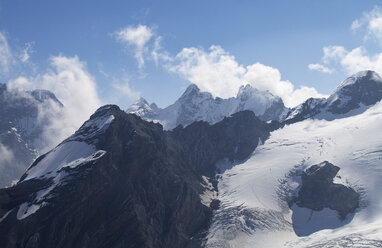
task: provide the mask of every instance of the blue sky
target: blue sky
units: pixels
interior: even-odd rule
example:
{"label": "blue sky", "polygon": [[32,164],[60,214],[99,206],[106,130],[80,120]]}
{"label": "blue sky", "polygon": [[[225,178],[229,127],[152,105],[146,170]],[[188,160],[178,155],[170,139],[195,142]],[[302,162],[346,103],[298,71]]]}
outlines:
{"label": "blue sky", "polygon": [[[332,0],[324,1],[226,1],[222,0],[192,1],[39,1],[2,0],[0,4],[0,47],[0,81],[7,82],[14,87],[35,88],[43,87],[58,91],[64,89],[77,90],[85,94],[84,98],[96,104],[115,103],[126,109],[139,95],[163,107],[175,101],[185,89],[190,82],[195,83],[203,90],[211,91],[215,96],[229,97],[235,94],[240,84],[251,83],[255,87],[280,95],[290,107],[308,97],[327,95],[347,76],[359,70],[372,69],[382,73],[382,59],[379,59],[382,41],[382,12],[378,7],[379,1]],[[148,40],[137,45],[138,34],[134,33],[140,27]],[[94,91],[88,97],[86,91],[90,87]],[[63,93],[55,92],[60,96],[65,97]],[[62,87],[57,87],[57,83],[63,83]],[[158,56],[154,59],[153,50]],[[69,74],[74,76],[62,78]]]}

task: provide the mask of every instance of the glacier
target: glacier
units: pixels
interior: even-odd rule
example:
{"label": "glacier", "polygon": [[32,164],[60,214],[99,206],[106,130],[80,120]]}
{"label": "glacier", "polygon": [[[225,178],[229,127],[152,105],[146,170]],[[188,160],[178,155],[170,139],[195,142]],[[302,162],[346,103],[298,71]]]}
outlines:
{"label": "glacier", "polygon": [[[382,141],[379,135],[382,124],[382,103],[379,102],[361,114],[345,118],[330,120],[308,119],[304,121],[288,125],[271,133],[270,137],[263,145],[259,146],[246,161],[239,161],[233,166],[229,166],[219,177],[218,187],[219,191],[218,198],[221,202],[221,208],[215,212],[206,243],[206,247],[311,247],[356,246],[369,247],[382,246],[382,196],[380,192],[382,185]],[[296,190],[300,182],[298,177],[294,176],[293,171],[302,170],[310,166],[327,160],[341,168],[334,181],[352,187],[361,194],[361,205],[354,214],[350,214],[343,220],[337,217],[335,211],[328,209],[317,211],[295,206],[289,207],[279,190],[287,183],[290,191]],[[296,224],[316,228],[310,235],[297,235]],[[256,221],[248,213],[264,218]],[[231,226],[221,220],[225,218],[230,218]],[[299,219],[293,218],[293,214],[298,215]]]}

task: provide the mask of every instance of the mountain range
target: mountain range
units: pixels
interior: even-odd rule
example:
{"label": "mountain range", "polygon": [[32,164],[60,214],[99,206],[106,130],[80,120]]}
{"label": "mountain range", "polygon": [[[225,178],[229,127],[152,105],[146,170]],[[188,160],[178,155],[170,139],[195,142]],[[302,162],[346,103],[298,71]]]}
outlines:
{"label": "mountain range", "polygon": [[161,123],[166,130],[173,129],[179,125],[186,126],[196,121],[204,121],[213,124],[232,114],[245,110],[252,110],[262,121],[279,120],[286,114],[287,109],[280,97],[274,95],[268,91],[260,91],[249,85],[240,87],[237,96],[232,98],[224,99],[218,97],[214,98],[210,92],[202,92],[195,84],[191,84],[179,99],[173,104],[163,109],[157,107],[155,103],[150,104],[143,98],[138,99],[135,103],[126,110],[126,112],[135,114],[146,120]]}
{"label": "mountain range", "polygon": [[237,97],[227,99],[215,98],[192,84],[174,104],[162,109],[141,99],[124,112],[114,105],[107,105],[98,109],[76,132],[53,149],[37,158],[14,185],[0,190],[0,247],[249,247],[382,247],[382,199],[379,192],[382,185],[382,142],[378,134],[382,123],[382,80],[374,71],[363,71],[349,77],[327,98],[311,99],[292,109],[286,108],[280,98],[268,92],[261,92],[248,85],[240,88]]}

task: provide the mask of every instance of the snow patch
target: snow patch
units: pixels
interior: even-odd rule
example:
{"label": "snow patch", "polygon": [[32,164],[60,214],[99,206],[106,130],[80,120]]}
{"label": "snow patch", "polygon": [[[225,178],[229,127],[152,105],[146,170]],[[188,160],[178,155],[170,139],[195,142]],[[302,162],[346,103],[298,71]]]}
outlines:
{"label": "snow patch", "polygon": [[56,176],[57,172],[64,167],[74,167],[78,165],[78,161],[84,161],[92,155],[96,151],[94,146],[90,145],[85,142],[73,141],[69,141],[61,144],[48,153],[35,165],[29,168],[26,172],[27,176],[24,181],[34,178],[48,178]]}
{"label": "snow patch", "polygon": [[214,189],[213,185],[209,182],[209,178],[205,176],[202,176],[203,181],[202,185],[204,188],[205,189],[203,193],[201,194],[200,195],[201,203],[206,206],[209,207],[210,207],[211,202],[215,199],[217,199],[218,195],[217,191]]}

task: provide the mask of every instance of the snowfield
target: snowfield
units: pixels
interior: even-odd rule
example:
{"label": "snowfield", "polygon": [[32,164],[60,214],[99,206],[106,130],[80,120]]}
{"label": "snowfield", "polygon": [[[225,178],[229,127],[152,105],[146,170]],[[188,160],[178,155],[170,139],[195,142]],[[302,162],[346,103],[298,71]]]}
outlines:
{"label": "snowfield", "polygon": [[[220,176],[218,187],[219,191],[218,198],[221,202],[221,208],[214,213],[213,223],[209,231],[206,247],[344,247],[382,247],[382,196],[380,192],[382,188],[382,103],[380,102],[360,115],[330,121],[324,120],[307,120],[287,126],[271,133],[270,138],[253,153],[247,160],[232,166],[223,161],[219,166],[227,168]],[[295,172],[324,161],[328,161],[341,168],[333,182],[344,184],[351,187],[361,194],[361,200],[360,205],[355,214],[348,214],[344,220],[339,219],[336,211],[329,209],[314,211],[294,205],[290,209],[286,201],[287,194],[297,194],[300,183],[300,178]]]}

